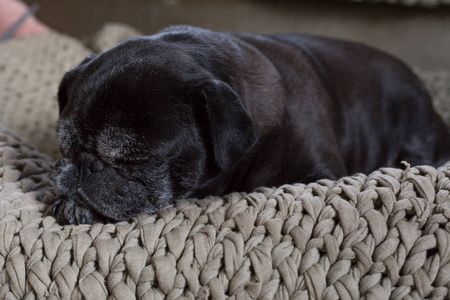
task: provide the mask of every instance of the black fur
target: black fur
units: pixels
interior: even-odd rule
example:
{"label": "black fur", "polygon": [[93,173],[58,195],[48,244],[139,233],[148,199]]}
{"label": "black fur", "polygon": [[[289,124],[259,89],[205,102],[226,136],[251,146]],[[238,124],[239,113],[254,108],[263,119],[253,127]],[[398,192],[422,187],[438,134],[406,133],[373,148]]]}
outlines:
{"label": "black fur", "polygon": [[429,95],[414,74],[401,62],[379,51],[354,43],[297,34],[259,35],[239,33],[217,33],[193,27],[173,27],[153,36],[133,38],[100,55],[88,57],[76,68],[64,76],[58,94],[61,115],[57,130],[63,156],[55,169],[56,186],[62,197],[53,210],[60,223],[89,223],[125,220],[144,212],[153,212],[181,198],[220,195],[234,191],[250,191],[256,187],[298,182],[309,182],[323,178],[334,179],[357,172],[368,173],[380,167],[397,166],[402,159],[414,164],[440,165],[450,157],[449,135],[442,121],[433,109]]}

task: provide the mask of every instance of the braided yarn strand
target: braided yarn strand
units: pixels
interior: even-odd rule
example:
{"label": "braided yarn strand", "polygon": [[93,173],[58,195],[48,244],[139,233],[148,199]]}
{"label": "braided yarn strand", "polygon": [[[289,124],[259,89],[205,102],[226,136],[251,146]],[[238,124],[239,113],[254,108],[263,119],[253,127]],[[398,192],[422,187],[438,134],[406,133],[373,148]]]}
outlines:
{"label": "braided yarn strand", "polygon": [[278,188],[260,188],[249,194],[234,193],[221,198],[182,200],[154,215],[141,215],[129,222],[101,225],[59,226],[52,217],[42,217],[42,213],[55,196],[47,190],[53,162],[6,129],[1,127],[0,140],[0,199],[0,299],[226,299],[388,299],[443,299],[449,297],[450,249],[449,221],[450,215],[450,164],[438,169],[428,166],[408,167],[404,170],[384,168],[367,175],[359,174],[336,181],[323,180],[310,184],[285,185]]}

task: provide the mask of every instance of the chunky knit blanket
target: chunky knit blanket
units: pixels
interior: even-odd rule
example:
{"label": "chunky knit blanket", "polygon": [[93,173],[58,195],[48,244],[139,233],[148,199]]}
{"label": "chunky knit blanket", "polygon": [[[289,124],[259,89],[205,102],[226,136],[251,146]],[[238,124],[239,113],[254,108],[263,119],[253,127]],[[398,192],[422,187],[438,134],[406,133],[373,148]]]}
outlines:
{"label": "chunky knit blanket", "polygon": [[[235,193],[222,197],[183,200],[152,215],[141,215],[128,222],[102,225],[59,226],[52,217],[43,217],[43,213],[54,198],[51,188],[51,176],[54,160],[36,149],[26,140],[0,125],[0,299],[226,299],[388,299],[450,299],[450,163],[437,169],[429,166],[410,166],[406,163],[403,169],[384,168],[367,175],[358,174],[335,181],[323,180],[307,185],[301,184],[259,188],[249,194]],[[9,62],[3,55],[7,49],[6,44],[0,46],[0,110],[6,116],[23,113],[22,118],[4,118],[24,136],[34,137],[34,126],[27,125],[30,118],[51,127],[56,118],[52,113],[40,118],[41,109],[22,112],[21,107],[10,104],[10,111],[5,111],[5,99],[19,99],[27,107],[41,107],[41,101],[51,101],[54,96],[52,76],[62,73],[65,65],[56,65],[51,71],[44,71],[50,59],[42,54],[39,64],[29,58],[29,63],[18,69],[19,79],[12,75]],[[448,122],[448,110],[444,110],[449,91],[448,72],[420,72],[434,96],[436,106]],[[45,39],[54,39],[53,46],[60,45],[64,51],[82,56],[72,46],[79,42],[51,33]],[[50,95],[48,99],[36,96],[23,85],[2,86],[5,73],[10,78],[39,86],[41,95]],[[55,152],[51,141],[44,142],[37,140],[38,146],[52,156]],[[34,83],[39,79],[52,83],[44,86]],[[16,42],[33,47],[33,42],[21,40]],[[64,61],[63,57],[52,55],[51,59]],[[108,47],[104,39],[98,48]],[[81,46],[78,50],[90,52]],[[35,74],[41,68],[40,77]]]}
{"label": "chunky knit blanket", "polygon": [[411,167],[406,165],[404,170],[385,168],[368,175],[358,174],[335,181],[323,180],[310,184],[287,185],[276,188],[260,188],[249,194],[235,193],[222,198],[213,197],[180,201],[154,215],[141,215],[130,222],[102,225],[59,226],[53,217],[42,217],[47,204],[53,201],[53,195],[48,189],[53,162],[6,129],[0,128],[0,176],[0,299],[178,299],[224,299],[228,297],[239,299],[389,299],[448,299],[450,295],[450,164],[438,169],[427,166]]}

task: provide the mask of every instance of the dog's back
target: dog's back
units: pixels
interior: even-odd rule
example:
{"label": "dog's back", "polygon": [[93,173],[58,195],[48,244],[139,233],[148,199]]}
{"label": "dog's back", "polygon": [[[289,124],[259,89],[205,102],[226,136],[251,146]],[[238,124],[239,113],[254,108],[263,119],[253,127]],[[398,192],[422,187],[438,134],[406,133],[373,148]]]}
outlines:
{"label": "dog's back", "polygon": [[[297,78],[303,77],[299,67],[292,60],[292,54],[288,57],[279,54],[295,52],[306,59],[315,72],[322,89],[326,91],[328,97],[317,97],[313,95],[308,99],[304,97],[305,93],[300,91],[311,89],[307,86],[297,86],[292,90],[303,96],[296,98],[293,93],[296,102],[315,102],[319,109],[325,109],[328,123],[332,126],[339,144],[339,149],[348,175],[356,172],[370,172],[382,166],[398,166],[403,159],[415,165],[422,164],[439,165],[450,159],[450,136],[447,128],[433,108],[430,96],[420,81],[405,64],[389,55],[369,47],[355,43],[306,35],[284,34],[265,36],[261,39],[245,34],[237,34],[238,38],[257,47],[264,55],[269,56],[274,63],[297,73]],[[293,79],[290,79],[290,86],[294,86]],[[304,120],[296,120],[293,122],[304,122]],[[319,126],[327,126],[322,122]]]}

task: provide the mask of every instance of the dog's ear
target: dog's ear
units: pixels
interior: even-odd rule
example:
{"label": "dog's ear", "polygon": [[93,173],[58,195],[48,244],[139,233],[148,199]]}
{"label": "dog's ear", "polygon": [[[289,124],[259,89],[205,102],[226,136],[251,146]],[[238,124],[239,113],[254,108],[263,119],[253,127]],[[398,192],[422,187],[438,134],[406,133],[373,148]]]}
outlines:
{"label": "dog's ear", "polygon": [[214,154],[214,158],[217,165],[221,170],[226,170],[251,150],[259,136],[249,115],[239,98],[238,94],[227,84],[218,80],[213,80],[195,86],[197,91],[194,101],[194,107],[196,114],[196,118],[201,128],[207,128],[208,141],[211,145]]}
{"label": "dog's ear", "polygon": [[59,114],[61,114],[64,108],[67,104],[69,100],[70,96],[71,88],[78,75],[83,67],[88,63],[98,56],[94,54],[87,57],[76,67],[65,74],[62,79],[60,83],[57,95],[59,108]]}

